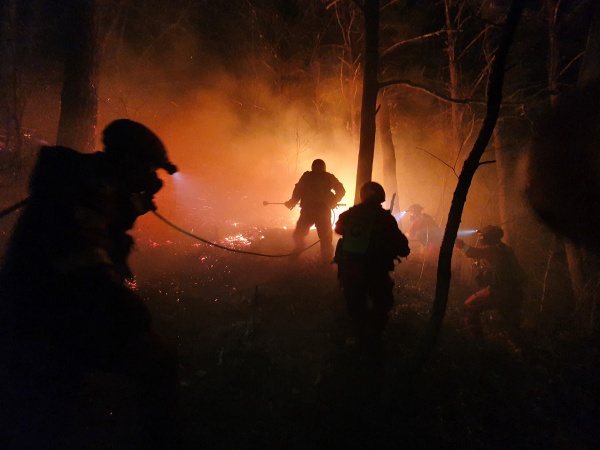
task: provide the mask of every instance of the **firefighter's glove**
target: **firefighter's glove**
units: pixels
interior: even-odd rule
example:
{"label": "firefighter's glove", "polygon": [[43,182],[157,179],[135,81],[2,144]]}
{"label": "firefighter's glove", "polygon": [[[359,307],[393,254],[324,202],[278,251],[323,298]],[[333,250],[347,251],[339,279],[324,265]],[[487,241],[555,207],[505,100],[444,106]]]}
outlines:
{"label": "firefighter's glove", "polygon": [[287,208],[291,210],[295,207],[296,204],[297,203],[292,200],[289,200],[284,203],[284,204]]}

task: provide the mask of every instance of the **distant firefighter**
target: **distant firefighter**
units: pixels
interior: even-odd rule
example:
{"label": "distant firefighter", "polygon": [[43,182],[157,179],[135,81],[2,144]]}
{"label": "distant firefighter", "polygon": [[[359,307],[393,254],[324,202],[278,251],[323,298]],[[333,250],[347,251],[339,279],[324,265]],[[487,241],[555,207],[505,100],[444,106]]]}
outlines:
{"label": "distant firefighter", "polygon": [[383,209],[381,205],[385,200],[385,192],[380,184],[373,182],[366,182],[360,190],[361,203],[341,214],[335,226],[335,232],[342,236],[337,245],[335,259],[338,266],[338,273],[348,311],[353,324],[355,337],[361,341],[369,343],[377,340],[388,321],[388,315],[394,303],[393,291],[394,283],[389,273],[394,270],[397,257],[407,257],[410,252],[407,239],[398,227],[396,220],[388,210]]}
{"label": "distant firefighter", "polygon": [[483,333],[480,316],[484,311],[495,309],[499,311],[507,323],[512,337],[518,337],[521,319],[521,310],[523,305],[525,276],[512,249],[501,241],[504,234],[501,228],[494,226],[488,226],[477,232],[480,236],[480,245],[476,247],[468,246],[462,239],[457,239],[455,244],[462,254],[476,261],[479,272],[476,279],[481,288],[467,299],[464,304],[464,322],[467,329],[477,337],[483,337]]}
{"label": "distant firefighter", "polygon": [[30,181],[28,202],[14,229],[0,274],[0,330],[3,344],[2,351],[2,411],[9,419],[3,421],[0,440],[10,448],[62,448],[67,431],[64,421],[69,418],[82,382],[89,373],[98,372],[123,374],[136,383],[139,415],[146,440],[142,448],[166,448],[164,439],[172,428],[176,398],[178,365],[175,348],[156,335],[152,328],[150,314],[141,297],[126,284],[132,276],[127,260],[134,241],[129,232],[139,216],[156,209],[153,198],[163,185],[156,172],[161,168],[172,175],[177,169],[169,160],[163,143],[151,130],[139,123],[121,118],[109,124],[103,131],[104,151],[85,155],[67,147],[42,147]]}
{"label": "distant firefighter", "polygon": [[346,193],[343,185],[334,175],[326,171],[326,163],[320,159],[315,159],[312,164],[311,171],[306,171],[295,186],[291,199],[284,203],[291,210],[300,201],[301,212],[293,235],[295,246],[295,252],[301,251],[305,246],[305,239],[309,232],[311,226],[315,224],[320,241],[321,257],[323,262],[328,263],[332,261],[333,255],[331,212]]}
{"label": "distant firefighter", "polygon": [[410,222],[409,228],[406,234],[407,238],[411,241],[417,241],[420,245],[420,249],[424,256],[429,257],[433,257],[441,244],[443,232],[430,215],[422,212],[424,208],[418,204],[412,204],[407,210],[407,215]]}

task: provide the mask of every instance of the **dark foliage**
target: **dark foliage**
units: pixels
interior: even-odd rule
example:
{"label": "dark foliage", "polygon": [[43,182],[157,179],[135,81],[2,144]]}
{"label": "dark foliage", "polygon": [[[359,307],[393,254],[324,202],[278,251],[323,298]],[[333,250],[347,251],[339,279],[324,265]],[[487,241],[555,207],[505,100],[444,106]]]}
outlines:
{"label": "dark foliage", "polygon": [[[418,260],[409,260],[396,269],[396,305],[380,347],[366,350],[346,345],[347,318],[334,273],[318,263],[318,251],[309,251],[305,259],[297,262],[232,254],[187,242],[148,246],[140,239],[140,253],[134,256],[134,265],[139,265],[138,289],[152,310],[156,324],[179,343],[181,376],[181,399],[180,420],[184,449],[316,448],[320,449],[389,448],[546,448],[594,448],[599,435],[596,425],[600,415],[598,384],[595,377],[600,359],[597,344],[531,336],[529,344],[518,349],[507,340],[500,319],[490,314],[485,321],[487,341],[475,342],[461,331],[458,306],[468,291],[458,287],[451,294],[447,321],[435,356],[417,377],[408,373],[409,360],[425,328],[432,296],[433,268],[423,267]],[[127,448],[135,440],[136,422],[128,381],[102,376],[91,380],[82,394],[73,442],[89,442],[92,435],[98,448]],[[140,265],[151,259],[152,268]]]}

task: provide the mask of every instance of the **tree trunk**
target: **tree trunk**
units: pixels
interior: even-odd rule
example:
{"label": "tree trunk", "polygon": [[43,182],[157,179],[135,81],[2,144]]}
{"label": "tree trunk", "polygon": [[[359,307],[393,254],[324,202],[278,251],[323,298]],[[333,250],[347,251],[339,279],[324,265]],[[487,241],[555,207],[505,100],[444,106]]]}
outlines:
{"label": "tree trunk", "polygon": [[593,5],[592,20],[588,36],[585,55],[581,66],[578,81],[578,87],[582,87],[593,81],[600,79],[600,64],[597,62],[600,61],[600,6],[598,2],[594,2]]}
{"label": "tree trunk", "polygon": [[510,222],[511,218],[509,213],[510,209],[508,200],[511,196],[509,191],[511,186],[514,186],[512,175],[515,163],[507,152],[503,150],[503,145],[502,134],[499,130],[498,125],[493,135],[493,146],[496,163],[495,164],[498,186],[497,192],[498,200],[499,217],[500,219],[499,224],[503,224],[502,228],[504,232],[504,240],[509,246],[514,247],[512,240],[511,226]]}
{"label": "tree trunk", "polygon": [[[388,102],[383,91],[380,101],[381,108],[378,114],[378,122],[383,164],[383,183],[385,191],[390,202],[394,193],[397,193],[398,186],[397,179],[397,166],[394,143],[392,137],[389,108]],[[395,204],[389,204],[388,208],[393,212],[398,205],[398,201],[396,196]]]}
{"label": "tree trunk", "polygon": [[429,356],[437,341],[445,314],[450,286],[452,254],[466,199],[473,177],[479,165],[479,161],[487,146],[494,130],[501,106],[505,66],[509,49],[525,5],[526,0],[512,0],[508,14],[490,70],[487,89],[487,104],[486,113],[478,136],[469,155],[465,161],[453,197],[439,256],[435,297],[428,326],[414,361],[416,369],[420,368]]}
{"label": "tree trunk", "polygon": [[[17,4],[15,0],[3,1],[0,7],[1,18],[0,29],[0,43],[2,47],[0,54],[0,100],[4,109],[1,116],[3,120],[0,126],[3,131],[2,143],[9,153],[10,160],[5,159],[3,163],[9,163],[7,174],[17,176],[21,160],[22,138],[21,124],[24,106],[24,100],[20,94],[19,58],[17,49],[20,41],[19,28],[16,15]],[[7,181],[3,179],[3,183]]]}
{"label": "tree trunk", "polygon": [[[456,23],[459,18],[456,14],[457,7],[456,0],[444,0],[445,9],[446,31],[446,51],[448,56],[449,90],[451,98],[460,98],[460,82],[459,69],[456,54],[456,48],[457,36]],[[452,142],[451,155],[452,159],[457,153],[460,143],[461,116],[460,111],[461,106],[455,103],[451,103],[451,144]]]}
{"label": "tree trunk", "polygon": [[[589,335],[599,331],[598,305],[600,294],[597,288],[591,282],[600,270],[600,257],[567,240],[565,245],[574,291],[576,295],[576,302],[574,316],[574,324],[576,329],[583,330],[584,334]],[[600,5],[593,3],[593,16],[588,35],[585,54],[582,63],[576,87],[581,88],[600,78],[600,38]],[[595,289],[589,289],[590,284]]]}
{"label": "tree trunk", "polygon": [[[564,245],[565,254],[576,304],[573,313],[573,322],[574,328],[581,331],[585,334],[590,334],[596,326],[594,317],[597,301],[597,296],[594,290],[586,289],[586,287],[600,266],[598,260],[578,245],[567,239],[558,239],[556,245]],[[549,65],[548,80],[550,91],[550,106],[552,110],[556,110],[559,101],[560,53],[560,46],[557,38],[560,25],[558,19],[561,2],[556,0],[548,0],[547,6],[548,12]],[[600,7],[594,4],[595,10],[588,36],[585,55],[583,59],[576,87],[580,88],[597,79],[600,74],[597,63],[600,59]]]}
{"label": "tree trunk", "polygon": [[65,39],[66,50],[61,101],[61,111],[57,139],[57,144],[83,151],[92,151],[94,148],[95,130],[97,122],[98,52],[97,48],[95,16],[96,0],[72,0],[68,2],[65,27],[66,32]]}
{"label": "tree trunk", "polygon": [[[499,129],[501,124],[497,124],[492,140],[494,151],[494,157],[496,161],[494,165],[496,172],[496,178],[498,181],[498,188],[496,192],[498,196],[498,211],[500,216],[500,220],[499,224],[506,224],[509,220],[508,214],[507,197],[505,189],[509,184],[510,164],[506,159],[502,153],[502,135]],[[510,236],[510,227],[503,226],[502,229],[504,232],[504,241],[512,248]]]}
{"label": "tree trunk", "polygon": [[[457,40],[458,32],[457,28],[461,15],[461,9],[459,4],[459,0],[444,0],[446,33],[446,51],[448,59],[448,71],[449,79],[448,90],[451,98],[457,99],[462,97],[460,88],[461,84],[461,76],[459,64],[456,56],[457,52]],[[454,163],[458,157],[462,142],[462,137],[461,133],[465,106],[452,102],[450,106],[450,130],[448,150],[446,157],[448,162]],[[443,180],[441,198],[436,215],[436,219],[447,210],[448,206],[449,197],[455,178],[450,176],[446,173]]]}
{"label": "tree trunk", "polygon": [[361,123],[356,185],[354,203],[358,203],[361,199],[359,194],[361,186],[372,179],[372,175],[374,151],[376,128],[376,114],[377,98],[379,89],[378,74],[379,44],[379,0],[365,0],[363,7],[365,34],[365,54],[361,111]]}

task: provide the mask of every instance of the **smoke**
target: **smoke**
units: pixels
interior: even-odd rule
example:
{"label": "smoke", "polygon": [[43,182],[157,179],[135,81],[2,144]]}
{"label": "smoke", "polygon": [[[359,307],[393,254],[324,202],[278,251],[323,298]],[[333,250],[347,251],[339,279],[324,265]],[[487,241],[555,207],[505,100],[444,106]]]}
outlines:
{"label": "smoke", "polygon": [[[338,177],[348,192],[342,202],[350,206],[353,200],[357,145],[345,131],[331,126],[332,120],[317,121],[315,109],[300,101],[289,103],[269,85],[269,80],[242,79],[215,67],[214,71],[195,82],[187,81],[186,85],[191,87],[179,95],[170,88],[156,91],[152,96],[135,85],[131,89],[123,85],[123,79],[115,80],[121,92],[127,92],[126,102],[145,105],[133,118],[146,124],[159,135],[167,147],[170,158],[180,168],[180,173],[173,177],[163,174],[164,187],[157,196],[156,201],[160,212],[184,226],[208,231],[207,226],[220,227],[224,222],[251,223],[257,226],[293,226],[299,214],[297,209],[290,211],[282,205],[263,206],[263,202],[284,202],[289,199],[295,184],[316,158],[325,159],[328,170]],[[114,119],[114,111],[105,108],[101,116],[105,124]],[[112,77],[108,76],[105,81],[107,91],[115,91]],[[131,75],[134,79],[143,75]]]}
{"label": "smoke", "polygon": [[[222,62],[200,37],[180,27],[172,27],[155,42],[142,42],[142,38],[128,45],[117,39],[104,56],[100,79],[97,148],[101,148],[101,129],[113,119],[125,117],[145,123],[160,136],[181,173],[173,177],[163,174],[164,187],[157,195],[156,202],[161,214],[185,228],[217,237],[228,222],[264,227],[293,227],[300,211],[289,211],[282,205],[263,206],[264,201],[280,203],[289,199],[295,184],[316,157],[325,160],[327,167],[345,186],[347,193],[342,202],[349,206],[353,203],[358,147],[356,104],[350,105],[347,93],[351,88],[340,83],[339,72],[326,72],[325,65],[306,65],[291,73],[277,74],[273,61],[263,60],[265,54],[243,54],[236,70]],[[392,130],[398,163],[398,203],[401,209],[418,202],[443,226],[456,178],[449,166],[455,163],[449,156],[444,138],[446,122],[436,102],[413,92],[404,92],[394,105]],[[494,188],[485,186],[483,193],[473,195],[476,205],[466,227],[476,227],[481,209],[493,210],[488,204]],[[373,181],[383,182],[382,158],[377,139],[373,175]],[[139,221],[139,228],[152,228],[151,232],[162,233],[165,225],[155,225],[152,216]],[[57,123],[59,107],[50,114],[50,123]],[[244,75],[239,70],[243,65],[249,70]],[[58,85],[53,93],[61,92]],[[395,193],[387,192],[387,199]],[[359,94],[353,100],[359,102]]]}

